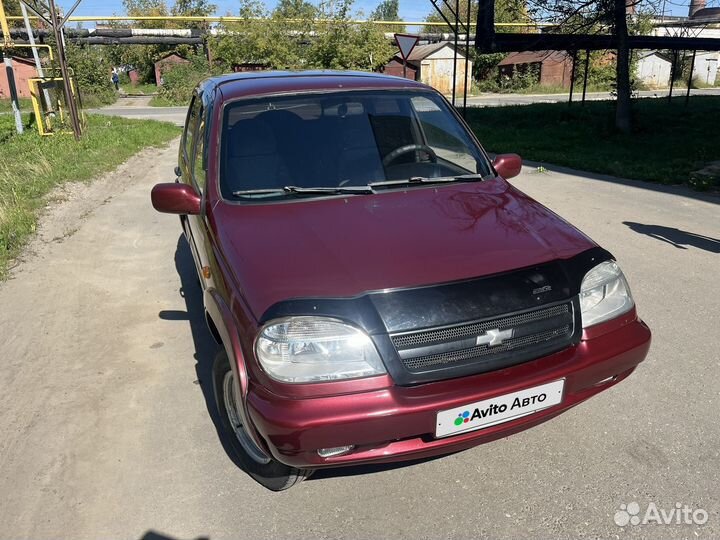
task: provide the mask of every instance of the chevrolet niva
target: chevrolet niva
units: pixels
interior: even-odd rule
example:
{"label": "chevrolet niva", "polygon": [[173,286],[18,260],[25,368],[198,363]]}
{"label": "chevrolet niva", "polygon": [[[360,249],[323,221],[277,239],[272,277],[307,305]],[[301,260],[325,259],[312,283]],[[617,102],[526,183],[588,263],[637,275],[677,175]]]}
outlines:
{"label": "chevrolet niva", "polygon": [[180,147],[176,182],[155,185],[151,199],[157,211],[178,214],[201,280],[208,326],[222,347],[213,367],[214,390],[223,433],[238,462],[256,480],[271,490],[287,489],[319,468],[414,459],[456,452],[521,431],[551,418],[623,380],[646,358],[652,334],[637,314],[628,284],[613,256],[571,225],[506,181],[521,171],[520,157],[509,153],[490,159],[472,132],[442,95],[425,85],[402,78],[353,72],[266,72],[208,78],[194,91]]}

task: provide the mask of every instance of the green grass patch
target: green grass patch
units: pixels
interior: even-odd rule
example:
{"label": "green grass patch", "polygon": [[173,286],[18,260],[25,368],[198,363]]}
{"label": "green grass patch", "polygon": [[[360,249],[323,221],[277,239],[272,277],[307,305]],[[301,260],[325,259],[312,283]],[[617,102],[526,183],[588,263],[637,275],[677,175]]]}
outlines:
{"label": "green grass patch", "polygon": [[[30,98],[19,98],[19,106],[21,111],[32,111],[32,103]],[[0,99],[0,113],[12,111],[11,99]]]}
{"label": "green grass patch", "polygon": [[584,105],[562,103],[468,109],[468,122],[486,148],[495,153],[516,152],[526,159],[570,167],[576,169],[627,178],[670,184],[692,183],[690,173],[713,161],[720,160],[720,98],[712,96],[694,96],[686,107],[684,98],[676,98],[669,105],[665,99],[645,99],[634,101],[634,133],[627,135],[614,130],[615,101],[588,102]]}
{"label": "green grass patch", "polygon": [[116,167],[144,147],[162,145],[179,135],[180,129],[169,123],[146,120],[136,120],[96,115],[89,115],[87,129],[80,142],[76,142],[71,134],[60,134],[41,138],[33,126],[27,127],[23,135],[15,134],[12,115],[1,115],[0,120],[0,233],[0,280],[6,277],[10,261],[17,256],[21,248],[36,228],[38,211],[44,203],[46,194],[54,187],[69,181],[87,181]]}
{"label": "green grass patch", "polygon": [[189,101],[182,101],[176,102],[172,101],[161,95],[156,95],[151,98],[149,102],[149,106],[158,107],[164,107],[185,106],[189,105]]}
{"label": "green grass patch", "polygon": [[131,84],[121,84],[120,88],[127,94],[145,94],[143,95],[155,94],[159,91],[157,85],[148,83],[140,83],[134,86]]}

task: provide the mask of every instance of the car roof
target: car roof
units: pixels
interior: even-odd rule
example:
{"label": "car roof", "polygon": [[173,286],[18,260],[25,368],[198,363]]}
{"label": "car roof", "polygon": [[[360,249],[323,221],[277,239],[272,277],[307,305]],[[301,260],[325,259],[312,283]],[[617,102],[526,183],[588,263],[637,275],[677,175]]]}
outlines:
{"label": "car roof", "polygon": [[376,73],[351,71],[256,71],[228,74],[207,79],[199,85],[203,92],[217,88],[221,90],[224,99],[228,99],[261,95],[308,91],[321,91],[359,89],[428,89],[427,85],[408,79]]}

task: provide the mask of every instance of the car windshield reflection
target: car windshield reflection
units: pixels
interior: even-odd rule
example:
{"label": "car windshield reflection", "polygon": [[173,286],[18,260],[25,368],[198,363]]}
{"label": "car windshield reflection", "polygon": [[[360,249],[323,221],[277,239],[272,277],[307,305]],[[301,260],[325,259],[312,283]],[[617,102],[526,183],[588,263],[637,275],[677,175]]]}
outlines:
{"label": "car windshield reflection", "polygon": [[481,151],[441,97],[429,92],[387,91],[355,91],[326,94],[277,97],[232,102],[225,107],[221,146],[220,185],[224,198],[263,199],[360,193],[368,192],[350,188],[372,185],[414,184],[413,179],[452,179],[456,181],[473,181],[491,174],[492,169]]}

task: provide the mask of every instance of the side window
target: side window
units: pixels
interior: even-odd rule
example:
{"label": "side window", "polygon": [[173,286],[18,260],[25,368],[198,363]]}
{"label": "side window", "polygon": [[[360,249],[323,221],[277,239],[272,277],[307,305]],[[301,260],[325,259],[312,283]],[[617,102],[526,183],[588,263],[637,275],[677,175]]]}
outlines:
{"label": "side window", "polygon": [[191,158],[193,154],[193,148],[195,139],[195,135],[200,117],[201,104],[201,100],[199,96],[195,95],[189,108],[186,123],[186,127],[184,135],[183,146],[184,161],[187,168],[191,167]]}
{"label": "side window", "polygon": [[193,159],[193,177],[197,188],[202,192],[205,188],[207,164],[207,159],[205,147],[205,121],[202,108],[200,111],[200,121],[196,136],[195,137],[196,141]]}
{"label": "side window", "polygon": [[454,164],[461,167],[469,172],[480,172],[480,164],[476,159],[475,153],[472,148],[472,144],[455,119],[448,111],[444,111],[439,105],[426,97],[416,96],[411,99],[417,117],[421,125],[427,144],[436,152],[437,156]]}

